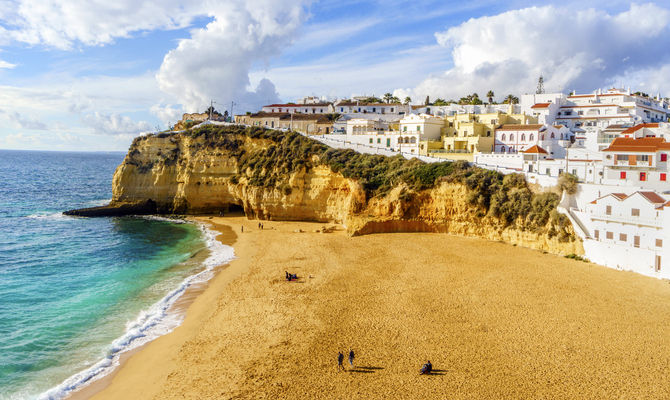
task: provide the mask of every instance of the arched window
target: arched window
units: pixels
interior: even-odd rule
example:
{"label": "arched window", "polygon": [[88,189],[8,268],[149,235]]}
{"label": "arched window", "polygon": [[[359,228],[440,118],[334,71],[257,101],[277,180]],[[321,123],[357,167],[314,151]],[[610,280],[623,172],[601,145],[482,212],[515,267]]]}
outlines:
{"label": "arched window", "polygon": [[514,141],[514,136],[512,133],[510,136],[510,141]]}
{"label": "arched window", "polygon": [[560,139],[561,140],[565,139],[564,138],[563,132],[562,134],[561,132]]}
{"label": "arched window", "polygon": [[416,139],[415,137],[411,137],[410,141],[412,144],[416,143]]}
{"label": "arched window", "polygon": [[526,138],[525,134],[522,134],[521,136],[521,140],[522,142],[526,140]]}
{"label": "arched window", "polygon": [[502,134],[501,141],[505,141],[506,139],[506,135],[504,134]]}
{"label": "arched window", "polygon": [[544,141],[545,137],[545,135],[543,134],[541,134],[541,139],[540,140]]}
{"label": "arched window", "polygon": [[534,139],[534,135],[532,134],[530,134],[529,140],[532,142]]}
{"label": "arched window", "polygon": [[501,152],[504,153],[506,152],[506,150],[505,146],[501,146]]}
{"label": "arched window", "polygon": [[550,137],[551,139],[555,139],[555,134],[552,132]]}

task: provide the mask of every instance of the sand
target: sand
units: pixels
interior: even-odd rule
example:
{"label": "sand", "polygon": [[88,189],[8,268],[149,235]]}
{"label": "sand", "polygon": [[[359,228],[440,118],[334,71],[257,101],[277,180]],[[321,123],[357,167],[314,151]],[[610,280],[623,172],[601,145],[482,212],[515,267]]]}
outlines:
{"label": "sand", "polygon": [[[129,358],[95,399],[222,399],[447,398],[451,399],[472,398],[670,398],[670,283],[502,243],[438,234],[381,234],[350,238],[342,230],[331,233],[313,233],[324,224],[264,222],[265,230],[257,230],[257,222],[239,218],[202,219],[233,228],[237,235],[234,245],[238,259],[222,269],[189,306],[184,323],[173,332],[154,341]],[[355,368],[338,373],[336,359],[338,351],[347,353],[350,347],[356,351]],[[437,372],[429,376],[418,375],[419,368],[429,358]],[[299,282],[285,282],[285,270],[300,275]]]}

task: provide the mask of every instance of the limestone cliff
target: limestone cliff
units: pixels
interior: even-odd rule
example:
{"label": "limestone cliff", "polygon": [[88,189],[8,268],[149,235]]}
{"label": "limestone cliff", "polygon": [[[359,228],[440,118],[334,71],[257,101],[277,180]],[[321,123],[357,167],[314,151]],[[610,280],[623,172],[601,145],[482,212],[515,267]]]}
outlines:
{"label": "limestone cliff", "polygon": [[[534,229],[526,229],[521,221],[504,221],[473,204],[472,190],[462,183],[434,178],[429,187],[415,187],[399,178],[388,178],[393,181],[387,189],[370,189],[370,180],[344,176],[352,174],[350,166],[342,164],[348,153],[335,155],[306,138],[290,138],[288,145],[269,135],[224,129],[217,131],[156,135],[137,138],[133,143],[124,161],[114,174],[112,208],[151,200],[159,214],[193,214],[216,213],[236,207],[244,211],[248,217],[273,220],[300,220],[343,223],[352,235],[385,232],[414,231],[441,232],[503,241],[560,254],[584,253],[569,224],[550,222]],[[404,172],[414,164],[394,159]],[[362,159],[369,164],[379,159]],[[341,157],[329,163],[323,160]],[[339,168],[344,172],[333,172]]]}

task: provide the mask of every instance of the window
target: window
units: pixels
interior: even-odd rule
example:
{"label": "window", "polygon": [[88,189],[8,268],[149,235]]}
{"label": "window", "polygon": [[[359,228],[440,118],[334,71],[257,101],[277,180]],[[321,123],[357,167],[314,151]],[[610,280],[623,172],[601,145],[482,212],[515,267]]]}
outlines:
{"label": "window", "polygon": [[612,209],[613,208],[609,205],[607,205],[606,208],[606,215],[611,215]]}
{"label": "window", "polygon": [[656,247],[662,247],[662,239],[656,239],[655,242]]}
{"label": "window", "polygon": [[526,139],[526,138],[525,134],[522,134],[521,139],[521,141],[525,141]]}
{"label": "window", "polygon": [[372,144],[373,142],[373,138],[369,138],[369,143]]}
{"label": "window", "polygon": [[619,238],[620,241],[625,242],[627,241],[627,235],[623,233],[620,233]]}
{"label": "window", "polygon": [[514,135],[512,134],[510,134],[510,141],[514,141]]}
{"label": "window", "polygon": [[529,140],[532,142],[534,139],[534,135],[532,134],[530,134]]}
{"label": "window", "polygon": [[502,134],[501,139],[503,141],[507,140],[506,139],[506,135],[504,134]]}
{"label": "window", "polygon": [[417,132],[420,132],[421,130],[421,126],[417,126]]}
{"label": "window", "polygon": [[388,137],[386,140],[386,147],[390,147],[390,140]]}
{"label": "window", "polygon": [[640,214],[640,210],[635,208],[632,208],[631,211],[631,216],[639,216]]}
{"label": "window", "polygon": [[555,139],[555,134],[552,132],[550,137],[551,139]]}
{"label": "window", "polygon": [[667,176],[666,173],[660,173],[660,181],[665,181],[667,180]]}
{"label": "window", "polygon": [[487,131],[487,135],[485,136],[490,137],[491,136],[491,132],[489,131]]}
{"label": "window", "polygon": [[599,238],[599,230],[594,230],[594,236],[597,241]]}
{"label": "window", "polygon": [[582,111],[578,111],[578,115],[582,115],[585,113]]}
{"label": "window", "polygon": [[381,139],[379,138],[377,138],[377,143],[380,144],[381,143]]}
{"label": "window", "polygon": [[342,106],[340,109],[340,112],[344,113],[342,112],[344,112],[344,108]]}
{"label": "window", "polygon": [[404,126],[403,128],[403,132],[407,132],[407,126]]}
{"label": "window", "polygon": [[649,160],[649,156],[647,155],[637,155],[636,158],[638,162],[648,162]]}
{"label": "window", "polygon": [[640,181],[646,181],[646,173],[644,172],[640,172]]}
{"label": "window", "polygon": [[374,113],[376,112],[376,108],[374,106],[372,109],[373,114]]}
{"label": "window", "polygon": [[610,240],[613,240],[614,235],[613,232],[607,231],[606,234],[606,238]]}
{"label": "window", "polygon": [[575,169],[573,169],[571,173],[574,175],[577,175],[577,170]]}
{"label": "window", "polygon": [[546,168],[546,175],[551,176],[551,172],[550,168]]}
{"label": "window", "polygon": [[390,111],[392,114],[394,112],[394,108],[391,108]]}
{"label": "window", "polygon": [[634,247],[639,248],[640,246],[640,236],[634,236]]}
{"label": "window", "polygon": [[626,178],[626,171],[621,171],[620,174],[620,179],[625,180]]}
{"label": "window", "polygon": [[660,160],[663,162],[667,162],[667,153],[662,153],[661,156]]}
{"label": "window", "polygon": [[501,146],[501,153],[505,153],[506,151],[506,150],[505,146]]}

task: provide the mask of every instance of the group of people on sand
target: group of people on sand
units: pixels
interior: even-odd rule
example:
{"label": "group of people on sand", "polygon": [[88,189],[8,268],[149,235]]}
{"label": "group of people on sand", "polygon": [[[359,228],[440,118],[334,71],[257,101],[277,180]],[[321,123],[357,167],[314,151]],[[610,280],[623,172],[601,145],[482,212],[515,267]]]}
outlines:
{"label": "group of people on sand", "polygon": [[[421,367],[420,372],[421,375],[427,374],[431,374],[433,368],[432,364],[429,360]],[[344,358],[344,354],[340,351],[337,358],[338,364],[338,371],[345,370],[343,364]],[[353,349],[350,349],[348,358],[351,369],[353,366],[355,355]]]}
{"label": "group of people on sand", "polygon": [[298,279],[298,278],[297,274],[292,274],[287,271],[285,271],[285,276],[286,280],[290,282],[293,281],[297,281]]}
{"label": "group of people on sand", "polygon": [[[338,372],[339,370],[343,370],[345,369],[343,365],[344,356],[342,352],[338,352]],[[353,349],[350,349],[348,359],[351,368],[353,368],[353,366],[355,355]]]}

